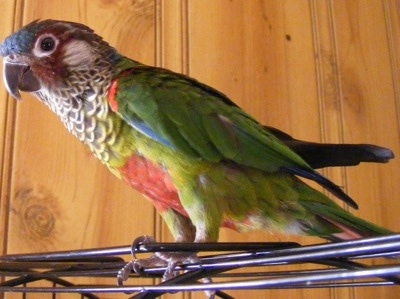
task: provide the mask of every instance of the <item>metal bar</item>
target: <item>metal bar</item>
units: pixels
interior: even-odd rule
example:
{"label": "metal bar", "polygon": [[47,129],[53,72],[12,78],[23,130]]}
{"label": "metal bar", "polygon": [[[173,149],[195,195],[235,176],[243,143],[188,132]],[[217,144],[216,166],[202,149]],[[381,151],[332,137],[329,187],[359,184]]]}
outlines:
{"label": "metal bar", "polygon": [[[284,277],[268,279],[253,280],[233,282],[209,283],[207,284],[201,283],[185,285],[171,285],[155,286],[151,285],[118,287],[100,286],[95,287],[89,286],[57,287],[19,287],[15,288],[5,287],[0,287],[0,291],[5,292],[22,292],[45,293],[66,293],[70,292],[79,293],[108,293],[131,292],[141,292],[145,291],[156,292],[196,291],[215,290],[255,289],[264,289],[280,287],[291,287],[296,288],[301,285],[313,286],[317,286],[312,284],[325,281],[336,280],[341,281],[343,280],[373,277],[376,275],[387,276],[395,275],[400,273],[400,266],[387,266],[385,267],[378,267],[362,270],[342,270],[335,273],[323,273],[313,274],[296,277]],[[371,282],[364,283],[360,282],[353,286],[365,286],[365,284],[371,285]],[[384,285],[394,285],[386,282]]]}
{"label": "metal bar", "polygon": [[[304,246],[294,243],[207,243],[201,244],[177,243],[154,243],[138,244],[133,250],[135,254],[165,251],[198,253],[201,262],[180,265],[175,269],[184,273],[160,285],[144,284],[144,280],[133,273],[130,279],[138,284],[121,287],[110,285],[85,285],[75,286],[62,277],[109,277],[115,279],[118,272],[126,263],[121,256],[131,254],[132,248],[128,246],[31,254],[6,255],[0,257],[0,277],[11,278],[0,283],[0,292],[37,293],[80,293],[88,298],[97,298],[91,293],[112,293],[133,292],[138,294],[131,298],[140,298],[144,299],[155,298],[166,292],[219,290],[218,294],[223,298],[231,298],[221,290],[252,289],[275,289],[342,287],[369,287],[392,286],[400,283],[400,263],[397,259],[400,255],[400,234],[395,235],[333,243]],[[390,261],[397,264],[370,267],[353,260],[378,258],[379,257],[396,257]],[[303,263],[324,265],[312,270],[287,270],[273,271],[272,266],[278,265],[282,266]],[[154,267],[142,270],[148,275],[159,277],[164,273],[166,267]],[[54,285],[50,287],[30,287],[26,285],[40,279],[51,281]],[[205,277],[211,277],[220,282],[208,283],[199,283],[198,280]],[[243,271],[257,266],[266,268],[257,272],[247,273]],[[203,255],[211,251],[220,253],[210,255]],[[233,268],[238,272],[232,273]]]}

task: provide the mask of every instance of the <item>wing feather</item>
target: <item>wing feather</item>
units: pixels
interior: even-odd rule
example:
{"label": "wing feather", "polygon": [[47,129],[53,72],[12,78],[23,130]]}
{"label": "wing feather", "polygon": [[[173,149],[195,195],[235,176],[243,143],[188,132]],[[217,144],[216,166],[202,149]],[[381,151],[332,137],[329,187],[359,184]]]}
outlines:
{"label": "wing feather", "polygon": [[196,157],[215,162],[226,159],[245,165],[261,169],[265,171],[277,171],[283,166],[308,168],[307,163],[280,141],[267,131],[257,122],[220,93],[188,77],[162,69],[145,66],[136,66],[133,71],[118,79],[119,92],[116,97],[119,109],[118,113],[130,123],[140,124],[140,130],[152,138],[172,147],[177,151],[181,151]]}

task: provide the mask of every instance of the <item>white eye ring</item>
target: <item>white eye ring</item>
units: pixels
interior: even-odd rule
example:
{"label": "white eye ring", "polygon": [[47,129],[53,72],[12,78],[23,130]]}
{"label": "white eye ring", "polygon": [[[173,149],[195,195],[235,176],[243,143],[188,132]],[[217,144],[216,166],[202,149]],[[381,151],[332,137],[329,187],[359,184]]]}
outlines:
{"label": "white eye ring", "polygon": [[50,34],[44,34],[38,38],[36,42],[33,50],[33,54],[38,57],[43,57],[51,55],[56,49],[59,43],[59,41],[54,35]]}

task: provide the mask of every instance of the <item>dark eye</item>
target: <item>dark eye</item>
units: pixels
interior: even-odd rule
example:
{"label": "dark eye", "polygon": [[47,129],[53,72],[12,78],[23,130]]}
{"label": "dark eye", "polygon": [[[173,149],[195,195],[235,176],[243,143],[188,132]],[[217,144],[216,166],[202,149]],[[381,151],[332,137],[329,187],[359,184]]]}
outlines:
{"label": "dark eye", "polygon": [[53,50],[55,46],[55,42],[53,38],[51,37],[45,37],[41,42],[40,47],[44,52],[48,52]]}

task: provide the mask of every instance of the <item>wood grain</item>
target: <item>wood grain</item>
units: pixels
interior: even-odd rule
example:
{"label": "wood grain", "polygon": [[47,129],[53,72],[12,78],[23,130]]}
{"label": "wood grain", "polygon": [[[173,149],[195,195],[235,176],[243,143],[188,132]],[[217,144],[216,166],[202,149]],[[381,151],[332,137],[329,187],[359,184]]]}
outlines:
{"label": "wood grain", "polygon": [[[395,0],[289,0],[285,1],[205,0],[198,1],[178,0],[122,0],[68,1],[47,1],[45,11],[41,1],[0,0],[1,21],[0,40],[23,24],[38,18],[53,18],[82,22],[93,28],[123,54],[145,63],[169,68],[192,76],[220,90],[263,123],[278,127],[298,137],[314,141],[335,142],[374,143],[389,147],[398,155],[400,147],[400,3]],[[155,236],[160,240],[171,240],[171,236],[151,206],[143,197],[114,178],[81,144],[68,134],[56,117],[37,101],[23,94],[24,102],[16,104],[6,96],[4,85],[0,81],[0,169],[1,173],[0,232],[2,251],[7,253],[36,252],[120,245],[130,243],[135,237],[146,234]],[[396,159],[386,165],[363,165],[354,168],[326,170],[325,174],[348,191],[360,205],[357,215],[396,231],[400,230],[398,215],[400,208],[400,160]],[[397,298],[398,288],[383,287],[331,290],[287,290],[231,292],[239,298]],[[321,241],[313,238],[302,238],[256,232],[241,235],[223,228],[220,239],[226,241],[270,241],[291,240],[307,244]],[[165,298],[204,298],[203,293],[169,295]],[[36,294],[27,298],[44,298]],[[6,298],[20,298],[10,294]]]}

